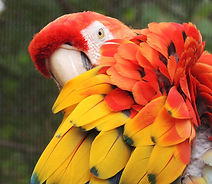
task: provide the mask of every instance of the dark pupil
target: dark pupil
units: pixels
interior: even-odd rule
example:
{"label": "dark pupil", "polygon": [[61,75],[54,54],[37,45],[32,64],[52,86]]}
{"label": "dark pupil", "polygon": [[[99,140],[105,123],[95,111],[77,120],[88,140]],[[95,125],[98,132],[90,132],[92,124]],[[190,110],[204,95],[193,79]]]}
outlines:
{"label": "dark pupil", "polygon": [[100,37],[102,34],[102,32],[100,31],[98,33]]}

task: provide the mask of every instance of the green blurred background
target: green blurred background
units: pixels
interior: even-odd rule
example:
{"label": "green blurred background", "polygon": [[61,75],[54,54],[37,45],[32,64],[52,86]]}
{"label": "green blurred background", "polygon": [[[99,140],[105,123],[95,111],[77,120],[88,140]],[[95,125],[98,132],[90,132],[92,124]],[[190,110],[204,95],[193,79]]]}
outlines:
{"label": "green blurred background", "polygon": [[57,86],[51,80],[47,80],[36,71],[30,58],[27,49],[28,45],[34,34],[51,21],[64,14],[69,13],[87,10],[96,11],[114,17],[135,28],[145,28],[149,22],[173,21],[181,23],[184,22],[194,22],[200,30],[206,43],[206,49],[212,51],[212,0],[144,0],[92,0],[88,1],[84,0],[0,0],[0,98],[0,184],[22,184],[29,183],[30,177],[34,166],[42,151],[51,138],[53,134],[60,122],[61,115],[53,115],[51,111],[51,107],[58,94]]}

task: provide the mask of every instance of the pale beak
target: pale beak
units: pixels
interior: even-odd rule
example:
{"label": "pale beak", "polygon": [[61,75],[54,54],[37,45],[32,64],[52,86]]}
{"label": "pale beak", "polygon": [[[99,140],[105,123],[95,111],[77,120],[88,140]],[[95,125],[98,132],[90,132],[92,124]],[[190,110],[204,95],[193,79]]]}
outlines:
{"label": "pale beak", "polygon": [[60,88],[69,80],[91,69],[92,65],[85,53],[82,52],[78,50],[74,47],[66,44],[63,44],[51,55],[49,59],[46,60],[47,69],[56,82]]}

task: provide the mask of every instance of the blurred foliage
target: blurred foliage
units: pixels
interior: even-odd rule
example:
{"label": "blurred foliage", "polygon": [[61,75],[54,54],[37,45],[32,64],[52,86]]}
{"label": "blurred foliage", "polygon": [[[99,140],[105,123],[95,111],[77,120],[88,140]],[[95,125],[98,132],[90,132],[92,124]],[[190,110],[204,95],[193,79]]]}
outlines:
{"label": "blurred foliage", "polygon": [[89,10],[96,11],[114,17],[135,28],[145,28],[149,22],[173,21],[181,23],[184,22],[191,22],[195,23],[201,32],[206,43],[206,49],[212,51],[212,0],[171,0],[167,1],[159,0],[96,0],[89,1],[81,0],[18,0],[4,0],[5,9],[0,14],[0,112],[0,122],[1,126],[0,131],[0,183],[9,184],[15,183],[20,184],[29,183],[30,176],[34,166],[40,154],[52,136],[61,119],[60,115],[53,115],[51,112],[51,107],[57,95],[57,88],[52,81],[46,80],[35,70],[27,51],[28,45],[34,34],[37,32],[49,22],[53,20],[57,17],[67,13]]}

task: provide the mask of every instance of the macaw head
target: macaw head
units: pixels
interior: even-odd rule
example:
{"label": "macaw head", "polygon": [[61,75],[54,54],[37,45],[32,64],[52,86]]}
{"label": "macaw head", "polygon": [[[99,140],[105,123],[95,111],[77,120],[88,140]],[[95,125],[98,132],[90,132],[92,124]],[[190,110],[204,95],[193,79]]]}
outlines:
{"label": "macaw head", "polygon": [[98,64],[98,60],[100,56],[100,46],[108,40],[116,38],[129,38],[135,35],[134,31],[116,19],[109,17],[93,12],[87,11],[89,12],[84,12],[69,14],[62,16],[50,23],[46,26],[38,33],[34,37],[29,46],[29,52],[31,57],[34,62],[36,67],[44,76],[48,78],[53,77],[60,86],[64,85],[66,81],[94,67]]}

